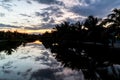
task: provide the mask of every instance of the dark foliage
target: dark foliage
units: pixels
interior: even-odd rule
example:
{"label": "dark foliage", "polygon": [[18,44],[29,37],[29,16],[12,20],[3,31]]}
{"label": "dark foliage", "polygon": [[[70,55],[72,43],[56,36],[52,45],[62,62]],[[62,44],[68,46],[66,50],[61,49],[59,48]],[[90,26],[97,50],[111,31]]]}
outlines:
{"label": "dark foliage", "polygon": [[40,37],[42,36],[38,35],[24,33],[20,33],[16,31],[14,32],[6,31],[8,32],[0,31],[0,51],[4,51],[9,55],[16,49],[18,49],[16,48],[23,44],[24,45],[29,42],[34,42],[36,40],[40,40]]}
{"label": "dark foliage", "polygon": [[[60,25],[56,25],[53,31],[50,33],[47,32],[42,35],[41,40],[44,45],[46,48],[50,48],[52,53],[53,53],[53,56],[65,66],[63,67],[70,67],[70,68],[79,70],[80,69],[82,70],[84,74],[86,79],[95,80],[99,79],[97,75],[99,74],[100,76],[99,78],[105,80],[105,77],[101,77],[103,73],[102,74],[100,70],[97,69],[100,68],[111,66],[114,64],[120,64],[119,57],[120,49],[115,47],[114,46],[115,41],[119,38],[119,32],[120,28],[119,27],[115,28],[111,28],[113,27],[112,25],[108,27],[104,27],[105,23],[106,24],[110,22],[97,18],[97,17],[90,16],[83,22],[79,22],[72,24],[71,24],[67,22],[61,23]],[[120,80],[115,77],[113,78],[106,78],[106,79],[113,80]],[[110,18],[108,16],[108,18],[106,20]],[[112,20],[111,18],[110,20]],[[103,70],[102,72],[104,72]],[[108,77],[107,75],[106,77]]]}
{"label": "dark foliage", "polygon": [[0,31],[0,39],[1,41],[5,40],[10,41],[19,41],[32,42],[36,40],[39,40],[40,39],[40,35],[30,34],[24,33],[20,33],[16,31],[12,32],[11,31],[3,32],[5,31]]}
{"label": "dark foliage", "polygon": [[[7,55],[11,55],[12,53],[13,51],[14,53],[14,50],[18,49],[16,48],[23,44],[22,41],[1,41],[0,44],[0,52],[3,51],[5,51]],[[25,44],[25,43],[24,42],[24,44]]]}

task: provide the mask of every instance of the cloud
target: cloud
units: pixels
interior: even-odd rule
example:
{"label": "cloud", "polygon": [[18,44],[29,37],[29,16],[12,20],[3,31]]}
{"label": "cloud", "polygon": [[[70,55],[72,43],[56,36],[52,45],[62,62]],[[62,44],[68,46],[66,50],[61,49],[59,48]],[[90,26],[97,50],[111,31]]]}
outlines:
{"label": "cloud", "polygon": [[[58,24],[66,20],[67,21],[74,22],[82,19],[82,18],[90,15],[102,17],[106,16],[110,11],[112,8],[119,7],[120,1],[120,0],[114,0],[116,1],[110,0],[15,0],[0,0],[0,8],[1,6],[3,12],[0,13],[1,20],[1,22],[3,17],[4,18],[3,21],[7,20],[5,21],[9,23],[11,22],[15,22],[16,23],[11,23],[16,25],[21,24],[19,25],[24,25],[28,26],[24,28],[28,29],[37,29],[46,28],[50,28],[54,27],[55,24]],[[8,11],[13,11],[9,13]],[[36,25],[37,26],[32,26],[32,25]],[[12,20],[14,21],[9,21]],[[16,18],[17,20],[15,20]],[[17,21],[17,23],[16,22]]]}
{"label": "cloud", "polygon": [[4,17],[5,15],[5,13],[0,13],[0,17]]}
{"label": "cloud", "polygon": [[38,80],[36,79],[46,80],[44,79],[51,80],[56,80],[55,77],[54,72],[58,71],[57,70],[51,69],[47,68],[49,69],[42,69],[38,70],[35,72],[33,72],[30,79],[33,80],[31,79],[35,79]]}
{"label": "cloud", "polygon": [[14,21],[16,22],[12,22],[12,23],[17,24],[19,22]]}
{"label": "cloud", "polygon": [[25,14],[20,14],[21,16],[30,17],[32,16]]}
{"label": "cloud", "polygon": [[41,9],[42,12],[35,12],[36,17],[37,16],[41,16],[45,17],[47,15],[51,15],[57,13],[61,14],[59,13],[63,14],[62,13],[61,9],[59,5],[53,5],[51,6],[50,6],[46,8]]}
{"label": "cloud", "polygon": [[61,16],[65,13],[63,12],[62,12],[60,7],[58,6],[52,5],[54,6],[52,6],[42,9],[42,12],[35,12],[35,16],[39,17],[37,16],[39,16],[43,19],[40,19],[44,22],[51,23],[55,23],[54,17],[55,18],[63,17]]}
{"label": "cloud", "polygon": [[55,24],[53,23],[44,23],[46,24],[41,24],[42,28],[46,29],[47,28],[51,28],[55,27]]}
{"label": "cloud", "polygon": [[[55,26],[56,22],[56,18],[64,17],[62,15],[65,13],[61,10],[63,6],[62,6],[64,3],[60,1],[54,1],[56,2],[51,5],[45,8],[41,9],[39,10],[41,11],[37,11],[34,13],[37,18],[40,18],[41,24],[40,25],[36,25],[35,24],[34,29],[38,29],[45,28],[46,29],[47,28],[51,28]],[[29,27],[26,28],[30,29]],[[34,28],[30,28],[32,29]]]}
{"label": "cloud", "polygon": [[12,0],[1,0],[4,2],[10,2]]}
{"label": "cloud", "polygon": [[55,27],[55,23],[42,23],[39,25],[33,25],[26,27],[28,26],[24,26],[24,29],[35,30],[43,29],[47,29]]}
{"label": "cloud", "polygon": [[50,13],[46,12],[44,12],[41,14],[39,15],[41,16],[43,21],[45,22],[49,21],[50,17]]}
{"label": "cloud", "polygon": [[10,8],[14,5],[10,2],[13,0],[4,0],[0,1],[0,6],[9,11],[12,11],[12,8]]}
{"label": "cloud", "polygon": [[51,4],[55,2],[57,0],[33,0],[43,4]]}
{"label": "cloud", "polygon": [[26,1],[28,4],[32,4],[32,2],[28,0]]}
{"label": "cloud", "polygon": [[46,5],[54,4],[52,5],[56,4],[60,6],[60,5],[63,6],[64,6],[64,2],[63,1],[53,0],[34,0],[32,1],[36,1],[41,4],[48,4]]}
{"label": "cloud", "polygon": [[39,12],[35,12],[35,16],[41,16],[41,13]]}
{"label": "cloud", "polygon": [[90,5],[100,1],[101,0],[78,0],[80,3]]}
{"label": "cloud", "polygon": [[42,80],[42,79],[45,80],[84,80],[83,75],[81,71],[80,72],[65,68],[65,69],[61,67],[57,67],[59,68],[52,68],[40,69],[36,71],[34,71],[31,75],[30,79],[34,79],[33,78],[37,80],[39,79]]}
{"label": "cloud", "polygon": [[55,20],[52,18],[50,18],[49,23],[55,23]]}
{"label": "cloud", "polygon": [[20,28],[24,26],[15,26],[13,25],[0,23],[0,27],[5,27],[16,28]]}
{"label": "cloud", "polygon": [[71,6],[71,10],[70,8],[71,12],[77,13],[77,14],[85,16],[93,15],[102,17],[106,15],[111,9],[119,6],[120,2],[119,0],[114,1],[112,0],[103,0],[105,1],[97,0],[78,0],[79,3],[76,5],[72,7]]}

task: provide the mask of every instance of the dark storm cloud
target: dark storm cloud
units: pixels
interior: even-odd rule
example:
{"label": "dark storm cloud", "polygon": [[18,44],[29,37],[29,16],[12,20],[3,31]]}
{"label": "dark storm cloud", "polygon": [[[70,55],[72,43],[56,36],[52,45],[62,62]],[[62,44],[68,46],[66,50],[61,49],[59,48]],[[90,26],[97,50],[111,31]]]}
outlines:
{"label": "dark storm cloud", "polygon": [[111,9],[114,8],[118,7],[120,3],[120,0],[79,0],[80,3],[84,2],[83,3],[88,5],[86,6],[82,5],[81,7],[81,5],[77,5],[71,8],[71,11],[79,14],[85,16],[91,15],[100,16],[104,16],[109,12],[110,12]]}
{"label": "dark storm cloud", "polygon": [[20,14],[21,16],[30,17],[32,16],[25,14]]}

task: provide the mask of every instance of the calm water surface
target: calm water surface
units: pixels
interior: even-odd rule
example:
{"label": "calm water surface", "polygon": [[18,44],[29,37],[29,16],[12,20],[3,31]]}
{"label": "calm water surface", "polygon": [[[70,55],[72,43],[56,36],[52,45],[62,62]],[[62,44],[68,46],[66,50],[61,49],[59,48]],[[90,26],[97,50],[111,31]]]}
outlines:
{"label": "calm water surface", "polygon": [[1,51],[0,54],[0,80],[83,80],[83,76],[82,73],[77,71],[66,68],[63,68],[60,64],[60,63],[55,60],[51,55],[49,50],[45,49],[43,45],[39,42],[37,41],[33,43],[27,43],[26,46],[20,45],[15,51],[14,49],[11,55],[7,55],[5,51]]}

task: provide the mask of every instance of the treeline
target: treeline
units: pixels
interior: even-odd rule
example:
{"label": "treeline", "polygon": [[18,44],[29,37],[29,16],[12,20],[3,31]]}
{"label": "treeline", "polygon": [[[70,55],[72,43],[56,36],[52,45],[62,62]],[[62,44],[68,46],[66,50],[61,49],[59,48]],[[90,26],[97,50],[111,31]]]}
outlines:
{"label": "treeline", "polygon": [[[88,16],[84,21],[73,23],[65,22],[55,26],[55,27],[51,33],[46,32],[41,36],[41,40],[44,46],[51,49],[51,51],[57,60],[61,62],[64,66],[65,67],[70,67],[70,68],[79,70],[80,69],[82,70],[86,79],[91,80],[120,80],[120,79],[119,75],[118,77],[113,66],[115,64],[120,64],[119,55],[120,51],[120,47],[116,47],[114,44],[119,41],[120,41],[120,9],[114,9],[112,13],[108,14],[108,15],[105,19],[101,19],[97,17],[92,16]],[[108,74],[104,73],[104,70],[102,71],[103,68],[111,65],[113,74],[111,74],[111,76]],[[118,44],[120,44],[119,42]]]}
{"label": "treeline", "polygon": [[40,35],[30,34],[24,33],[20,33],[16,31],[12,32],[10,31],[4,32],[6,31],[0,31],[0,40],[3,41],[18,41],[31,42],[37,40],[39,40],[41,35],[39,34]]}
{"label": "treeline", "polygon": [[5,51],[7,55],[13,54],[11,53],[14,52],[17,48],[18,46],[22,45],[26,46],[24,45],[29,42],[33,42],[37,40],[40,40],[41,35],[39,34],[40,35],[30,34],[24,33],[20,33],[16,31],[12,32],[10,31],[4,32],[6,31],[0,31],[0,52],[3,51]]}
{"label": "treeline", "polygon": [[[119,40],[120,38],[120,9],[115,9],[114,8],[113,13],[109,14],[106,19],[101,19],[97,17],[92,16],[88,16],[88,17],[85,21],[73,23],[72,24],[68,22],[64,21],[66,22],[59,24],[61,25],[56,25],[53,29],[52,33],[50,33],[46,32],[46,33],[42,35],[42,39],[45,40],[42,42],[48,42],[48,44],[49,44],[57,42],[56,43],[59,41],[70,41],[74,42],[76,39],[76,41],[85,42],[91,42],[96,44],[97,43],[104,44],[102,45],[110,46],[114,47],[114,42],[115,44],[116,40]],[[50,43],[50,40],[52,42]]]}

